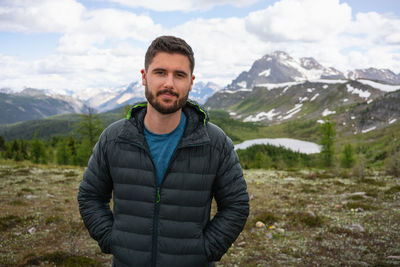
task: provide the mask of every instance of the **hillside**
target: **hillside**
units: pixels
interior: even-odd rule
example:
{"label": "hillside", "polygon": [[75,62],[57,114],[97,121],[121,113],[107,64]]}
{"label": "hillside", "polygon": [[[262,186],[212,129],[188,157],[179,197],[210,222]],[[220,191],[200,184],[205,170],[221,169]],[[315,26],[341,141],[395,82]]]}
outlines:
{"label": "hillside", "polygon": [[19,93],[0,93],[0,124],[6,124],[23,121],[33,120],[59,114],[74,113],[86,113],[87,107],[80,101],[71,97],[66,96],[54,95],[50,96],[42,91],[36,89],[28,88]]}

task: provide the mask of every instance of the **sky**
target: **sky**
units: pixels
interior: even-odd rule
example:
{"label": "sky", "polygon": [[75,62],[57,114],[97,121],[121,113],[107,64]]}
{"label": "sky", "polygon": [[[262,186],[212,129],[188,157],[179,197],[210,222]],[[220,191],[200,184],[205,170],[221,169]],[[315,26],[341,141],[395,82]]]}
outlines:
{"label": "sky", "polygon": [[0,0],[0,88],[10,88],[17,91],[27,87],[55,90],[68,90],[77,92],[94,88],[114,88],[140,80],[140,71],[143,67],[145,51],[153,39],[161,35],[174,35],[185,39],[194,50],[196,63],[195,70],[196,81],[213,82],[223,87],[227,85],[243,71],[248,71],[254,61],[269,53],[279,50],[286,52],[294,58],[313,57],[324,66],[336,68],[341,71],[372,67],[389,69],[400,74],[400,1],[396,0],[200,0],[27,0]]}

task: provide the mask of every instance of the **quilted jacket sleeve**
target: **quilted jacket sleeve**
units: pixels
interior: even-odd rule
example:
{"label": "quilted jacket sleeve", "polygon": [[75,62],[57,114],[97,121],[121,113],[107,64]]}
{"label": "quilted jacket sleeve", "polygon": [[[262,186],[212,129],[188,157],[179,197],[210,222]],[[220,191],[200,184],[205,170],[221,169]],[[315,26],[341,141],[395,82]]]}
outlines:
{"label": "quilted jacket sleeve", "polygon": [[104,253],[111,253],[110,248],[111,229],[113,224],[113,215],[109,205],[112,193],[113,186],[109,171],[108,165],[105,153],[106,138],[104,132],[95,146],[93,152],[83,176],[83,179],[80,184],[78,196],[79,208],[84,223],[88,230],[91,237],[95,239]]}
{"label": "quilted jacket sleeve", "polygon": [[207,226],[205,230],[205,248],[209,261],[219,261],[239,235],[245,225],[249,212],[249,198],[246,188],[246,184],[237,154],[234,150],[233,143],[229,138],[225,136],[223,148],[221,152],[220,165],[214,185],[214,196],[217,202],[218,210],[211,222]]}

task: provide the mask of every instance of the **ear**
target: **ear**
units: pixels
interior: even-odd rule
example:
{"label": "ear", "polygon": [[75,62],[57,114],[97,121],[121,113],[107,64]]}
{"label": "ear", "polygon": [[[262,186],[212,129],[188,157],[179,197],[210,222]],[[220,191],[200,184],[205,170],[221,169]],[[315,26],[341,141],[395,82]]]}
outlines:
{"label": "ear", "polygon": [[142,81],[142,85],[146,85],[146,73],[145,69],[142,69],[141,71]]}
{"label": "ear", "polygon": [[195,77],[196,76],[192,75],[191,80],[191,85],[189,91],[193,90],[192,89],[193,84],[194,84]]}

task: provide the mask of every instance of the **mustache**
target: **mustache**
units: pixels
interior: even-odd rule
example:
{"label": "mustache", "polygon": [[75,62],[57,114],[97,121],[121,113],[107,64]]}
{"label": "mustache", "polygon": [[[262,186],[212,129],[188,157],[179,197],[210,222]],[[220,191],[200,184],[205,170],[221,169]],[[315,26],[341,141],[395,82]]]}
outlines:
{"label": "mustache", "polygon": [[179,97],[179,94],[175,92],[170,89],[164,89],[158,92],[157,93],[156,95],[158,96],[165,93],[168,93],[174,96]]}

